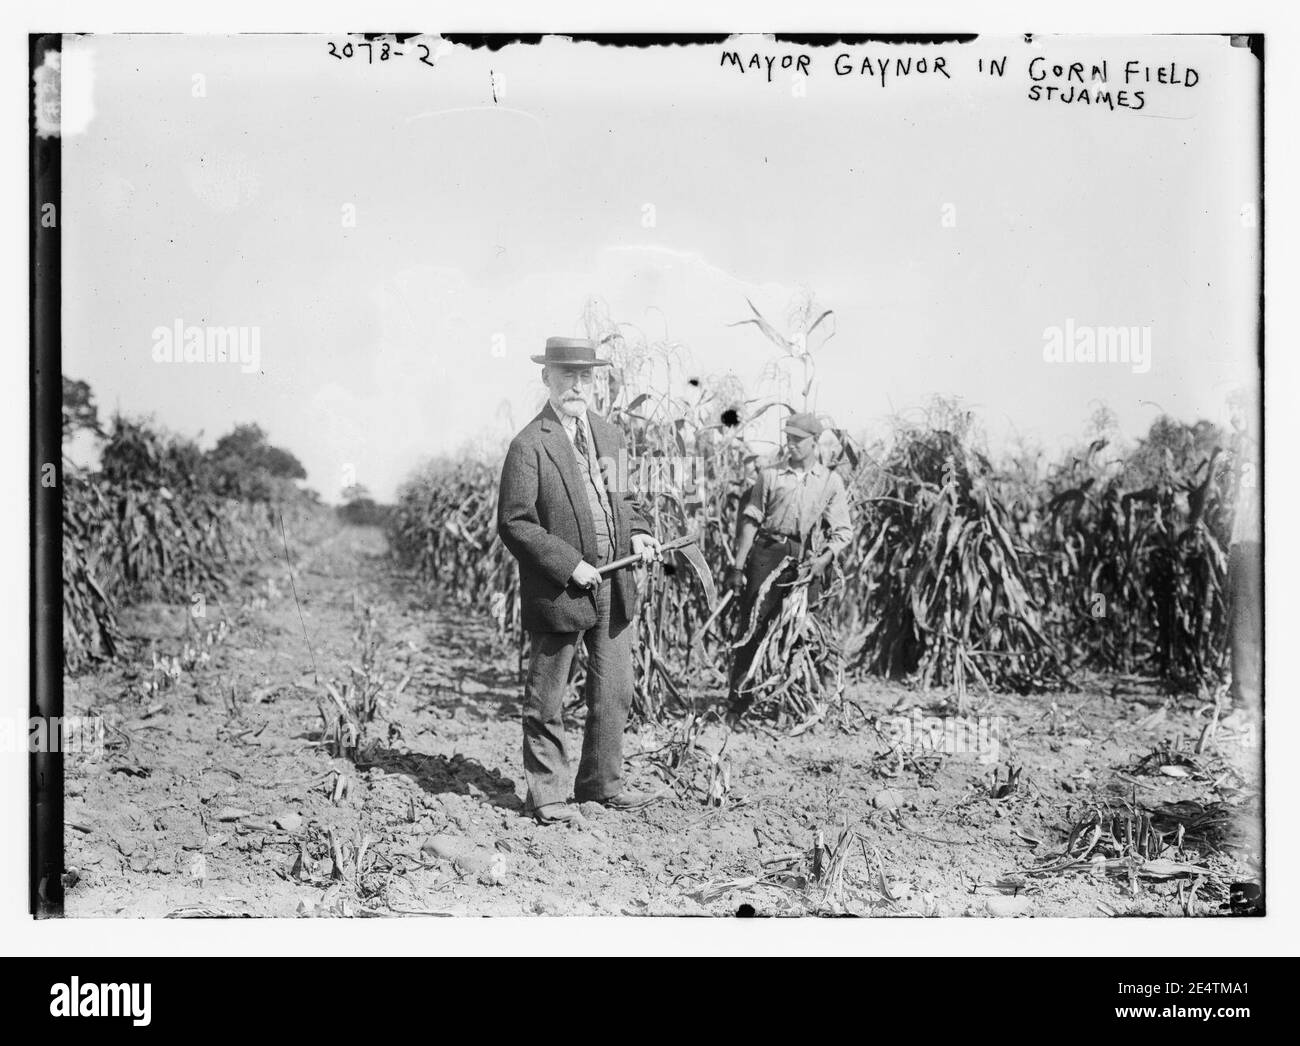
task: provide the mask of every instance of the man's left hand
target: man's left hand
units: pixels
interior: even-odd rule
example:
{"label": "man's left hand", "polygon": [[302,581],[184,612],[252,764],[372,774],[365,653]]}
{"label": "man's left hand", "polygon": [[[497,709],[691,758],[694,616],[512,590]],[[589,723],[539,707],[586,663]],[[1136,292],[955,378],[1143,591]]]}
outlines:
{"label": "man's left hand", "polygon": [[643,533],[632,534],[632,553],[640,555],[643,563],[648,564],[662,560],[662,554],[659,541],[654,536]]}
{"label": "man's left hand", "polygon": [[811,563],[811,576],[817,578],[822,577],[829,568],[833,560],[833,553],[829,552],[825,552],[814,558]]}

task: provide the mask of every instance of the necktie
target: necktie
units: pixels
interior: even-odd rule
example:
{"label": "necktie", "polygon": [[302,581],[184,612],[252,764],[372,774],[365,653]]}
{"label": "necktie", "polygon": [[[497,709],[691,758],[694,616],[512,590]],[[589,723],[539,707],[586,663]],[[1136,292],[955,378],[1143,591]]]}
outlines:
{"label": "necktie", "polygon": [[605,498],[602,482],[593,469],[591,457],[588,451],[588,443],[585,432],[585,426],[582,418],[576,418],[574,440],[576,449],[581,457],[591,482],[601,494],[600,500],[608,534],[612,538],[614,531],[614,524],[608,510],[605,506]]}

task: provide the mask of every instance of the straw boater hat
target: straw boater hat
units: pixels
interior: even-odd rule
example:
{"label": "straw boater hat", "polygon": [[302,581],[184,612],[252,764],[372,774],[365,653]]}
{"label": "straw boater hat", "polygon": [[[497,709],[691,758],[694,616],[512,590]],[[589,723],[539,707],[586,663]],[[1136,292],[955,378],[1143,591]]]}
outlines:
{"label": "straw boater hat", "polygon": [[596,344],[591,339],[577,338],[551,337],[546,342],[545,355],[535,355],[531,357],[533,362],[549,366],[580,367],[610,366],[611,360],[596,358]]}

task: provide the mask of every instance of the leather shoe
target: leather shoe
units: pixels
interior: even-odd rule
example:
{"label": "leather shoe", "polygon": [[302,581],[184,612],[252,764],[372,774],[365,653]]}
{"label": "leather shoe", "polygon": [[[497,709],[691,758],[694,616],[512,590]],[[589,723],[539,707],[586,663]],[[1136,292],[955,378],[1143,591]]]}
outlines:
{"label": "leather shoe", "polygon": [[558,824],[569,825],[575,823],[579,818],[579,814],[576,809],[564,803],[549,803],[533,809],[533,816],[539,824],[545,825]]}
{"label": "leather shoe", "polygon": [[664,797],[665,792],[646,792],[624,789],[615,795],[601,801],[607,808],[619,811],[633,811],[645,808]]}

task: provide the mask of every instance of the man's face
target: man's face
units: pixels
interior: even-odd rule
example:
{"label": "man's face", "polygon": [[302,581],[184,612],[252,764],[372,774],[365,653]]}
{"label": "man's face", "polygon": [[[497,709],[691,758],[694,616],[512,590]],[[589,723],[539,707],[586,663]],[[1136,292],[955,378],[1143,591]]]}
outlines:
{"label": "man's face", "polygon": [[594,382],[594,367],[556,367],[548,366],[543,368],[542,379],[548,390],[551,404],[558,412],[562,412],[574,417],[581,416],[588,408],[591,399]]}
{"label": "man's face", "polygon": [[794,431],[786,431],[786,445],[789,458],[795,465],[806,465],[814,458],[817,447],[817,441],[815,437]]}

